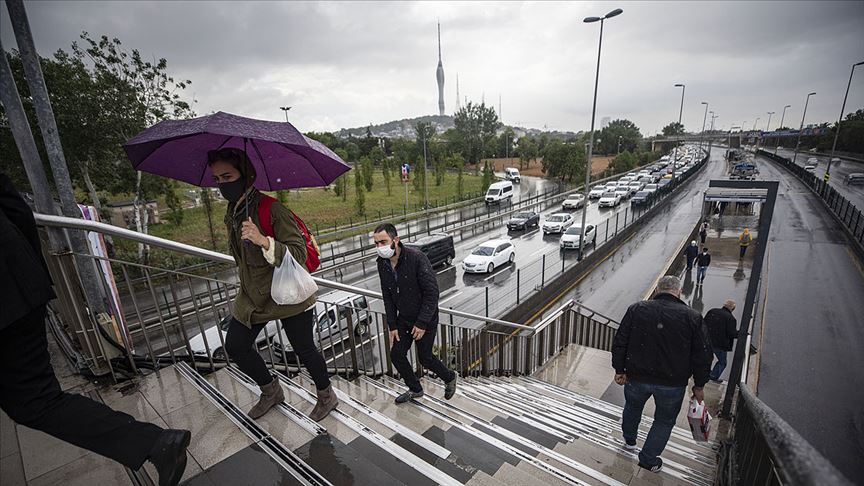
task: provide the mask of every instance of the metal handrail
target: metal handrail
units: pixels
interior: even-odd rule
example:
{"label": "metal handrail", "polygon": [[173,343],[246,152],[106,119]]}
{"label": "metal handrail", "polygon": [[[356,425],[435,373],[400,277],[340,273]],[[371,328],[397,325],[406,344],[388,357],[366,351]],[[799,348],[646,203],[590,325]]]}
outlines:
{"label": "metal handrail", "polygon": [[[99,222],[61,216],[34,213],[37,224],[50,227],[70,228],[96,232],[124,238],[149,245],[176,251],[217,262],[235,264],[233,257],[225,254],[162,238]],[[533,330],[534,326],[529,326],[443,307],[439,307],[439,312],[450,315],[525,330]],[[321,286],[334,289],[341,290],[378,299],[383,299],[381,293],[358,287],[328,280],[313,276],[316,283]]]}

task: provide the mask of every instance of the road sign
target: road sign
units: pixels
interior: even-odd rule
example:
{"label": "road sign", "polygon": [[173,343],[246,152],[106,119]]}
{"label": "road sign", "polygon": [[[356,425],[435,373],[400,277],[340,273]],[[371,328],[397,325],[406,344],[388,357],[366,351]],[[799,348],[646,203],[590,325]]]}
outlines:
{"label": "road sign", "polygon": [[402,182],[407,183],[409,180],[409,176],[410,168],[409,164],[405,163],[407,164],[402,164],[401,168]]}

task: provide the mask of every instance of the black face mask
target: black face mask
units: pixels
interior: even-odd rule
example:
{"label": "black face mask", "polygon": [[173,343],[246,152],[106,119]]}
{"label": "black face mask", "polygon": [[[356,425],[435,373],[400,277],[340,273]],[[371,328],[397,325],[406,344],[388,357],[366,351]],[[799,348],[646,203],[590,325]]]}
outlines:
{"label": "black face mask", "polygon": [[246,190],[245,180],[242,177],[234,181],[222,183],[218,183],[219,191],[223,197],[230,202],[236,202],[239,200]]}

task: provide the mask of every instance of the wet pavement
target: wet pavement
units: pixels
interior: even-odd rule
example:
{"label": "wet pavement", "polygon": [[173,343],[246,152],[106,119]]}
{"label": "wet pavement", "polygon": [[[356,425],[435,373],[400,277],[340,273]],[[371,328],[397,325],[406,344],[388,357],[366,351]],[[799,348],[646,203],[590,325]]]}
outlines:
{"label": "wet pavement", "polygon": [[[864,185],[857,185],[851,186],[844,183],[846,176],[852,173],[864,173],[864,163],[841,158],[840,162],[833,163],[831,167],[831,175],[829,184],[854,205],[859,208],[864,208]],[[807,160],[815,157],[818,161],[814,173],[818,178],[822,179],[826,170],[829,156],[818,155],[807,152],[799,152],[798,156],[796,160],[797,165],[803,166],[807,165]],[[794,151],[782,148],[777,151],[778,155],[791,159],[793,158]],[[767,150],[773,152],[773,149]]]}
{"label": "wet pavement", "polygon": [[781,180],[765,265],[767,276],[762,288],[767,293],[764,312],[758,396],[763,400],[850,479],[860,481],[864,476],[864,463],[861,459],[864,448],[864,375],[864,325],[864,271],[860,260],[848,245],[846,236],[810,190],[782,168],[760,157],[760,178]]}

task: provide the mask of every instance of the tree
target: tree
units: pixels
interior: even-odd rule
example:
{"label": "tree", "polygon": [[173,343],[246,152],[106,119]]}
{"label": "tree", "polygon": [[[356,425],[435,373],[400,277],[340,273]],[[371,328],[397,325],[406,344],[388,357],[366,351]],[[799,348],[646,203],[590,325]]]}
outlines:
{"label": "tree", "polygon": [[664,136],[677,136],[682,135],[685,133],[683,124],[676,122],[672,122],[667,125],[663,127],[662,132]]}
{"label": "tree", "polygon": [[277,190],[276,192],[277,196],[277,200],[282,204],[286,206],[288,205],[290,190],[284,189],[286,190]]}
{"label": "tree", "polygon": [[176,193],[177,190],[176,185],[173,181],[168,184],[165,196],[165,200],[166,204],[169,208],[169,212],[166,218],[175,226],[180,226],[182,223],[184,214],[181,200]]}
{"label": "tree", "polygon": [[584,176],[586,158],[582,143],[572,143],[568,144],[564,143],[559,140],[551,140],[547,145],[543,153],[543,170],[550,177],[557,178],[562,182],[566,179],[571,181],[575,178],[579,179]]}
{"label": "tree", "polygon": [[513,157],[513,143],[515,140],[515,134],[511,127],[505,127],[505,128],[497,140],[496,155],[498,157]]}
{"label": "tree", "polygon": [[596,152],[606,154],[617,154],[620,140],[620,147],[621,151],[627,150],[632,151],[636,150],[642,137],[639,129],[634,123],[629,120],[623,119],[616,119],[601,130],[597,137],[602,141],[594,147]]}
{"label": "tree", "polygon": [[494,179],[494,172],[492,167],[487,160],[484,163],[482,174],[482,187],[486,190],[493,183]]}
{"label": "tree", "polygon": [[364,156],[360,160],[360,166],[362,173],[362,178],[364,187],[367,192],[371,191],[373,187],[374,177],[374,167],[372,159]]}
{"label": "tree", "polygon": [[464,167],[465,163],[464,159],[461,154],[457,153],[449,157],[447,161],[447,166],[455,166],[457,173],[457,190],[458,198],[461,200],[464,194]]}
{"label": "tree", "polygon": [[358,215],[365,215],[365,194],[363,188],[363,178],[362,171],[355,169],[354,173],[355,191],[355,210]]}
{"label": "tree", "polygon": [[469,164],[478,164],[480,160],[486,156],[486,150],[492,150],[492,141],[500,124],[497,115],[492,107],[487,107],[484,102],[478,105],[471,102],[458,110],[454,116],[457,146],[454,150],[462,152],[467,158]]}
{"label": "tree", "polygon": [[208,222],[208,227],[211,240],[211,245],[213,250],[217,250],[217,246],[212,215],[212,197],[210,188],[200,188],[200,192],[202,203],[204,207]]}
{"label": "tree", "polygon": [[622,153],[615,157],[609,165],[609,169],[614,173],[622,173],[635,168],[638,162],[637,156],[633,153],[625,149]]}
{"label": "tree", "polygon": [[[334,192],[337,197],[341,197],[342,201],[346,201],[347,199],[348,173],[347,175],[347,171],[335,179],[334,184]],[[347,159],[347,152],[343,148],[339,148],[334,151],[336,155],[345,160]],[[358,171],[356,165],[353,170]]]}
{"label": "tree", "polygon": [[390,165],[390,161],[386,156],[382,148],[376,145],[370,152],[370,157],[375,164],[379,164],[381,168],[388,196],[391,196],[391,179],[392,175]]}
{"label": "tree", "polygon": [[526,165],[530,166],[530,162],[536,158],[538,154],[538,146],[536,141],[532,138],[526,136],[519,139],[518,152],[520,163],[520,171],[525,169]]}

